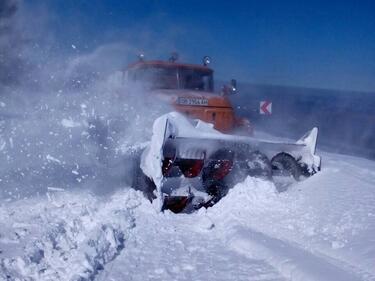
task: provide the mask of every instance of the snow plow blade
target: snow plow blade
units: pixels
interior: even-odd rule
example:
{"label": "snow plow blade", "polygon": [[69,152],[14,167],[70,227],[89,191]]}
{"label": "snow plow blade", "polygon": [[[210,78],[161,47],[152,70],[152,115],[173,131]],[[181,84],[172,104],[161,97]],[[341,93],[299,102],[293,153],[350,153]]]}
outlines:
{"label": "snow plow blade", "polygon": [[[315,154],[318,134],[318,129],[314,128],[308,132],[300,139],[294,143],[290,142],[274,141],[252,137],[224,134],[214,129],[213,125],[199,120],[191,120],[176,112],[172,112],[164,115],[155,120],[153,127],[153,134],[150,144],[142,153],[140,167],[142,171],[156,186],[155,196],[160,199],[160,210],[169,209],[175,212],[179,212],[189,203],[199,207],[210,207],[225,196],[229,188],[241,181],[247,176],[257,176],[268,179],[278,176],[286,171],[287,176],[298,180],[312,175],[319,171],[321,166],[321,158]],[[178,183],[172,179],[186,179],[187,182]],[[197,193],[201,195],[202,200],[197,200]],[[193,179],[197,179],[194,183]]]}
{"label": "snow plow blade", "polygon": [[[294,143],[286,142],[271,141],[257,138],[225,134],[216,131],[208,124],[198,120],[194,130],[201,130],[198,132],[192,130],[190,134],[180,130],[179,131],[173,119],[167,118],[165,123],[164,134],[162,149],[162,155],[163,159],[207,159],[220,160],[215,158],[215,151],[222,150],[232,151],[238,154],[242,154],[257,150],[267,156],[270,160],[280,153],[286,153],[292,156],[299,164],[305,168],[310,175],[320,171],[321,165],[321,158],[315,154],[318,134],[318,128],[315,127]],[[202,128],[202,124],[209,128]]]}

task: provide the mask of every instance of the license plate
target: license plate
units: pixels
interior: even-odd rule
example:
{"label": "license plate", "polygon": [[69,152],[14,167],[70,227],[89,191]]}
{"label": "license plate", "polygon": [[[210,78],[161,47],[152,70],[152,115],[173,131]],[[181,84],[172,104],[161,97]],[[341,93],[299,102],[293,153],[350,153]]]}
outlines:
{"label": "license plate", "polygon": [[182,105],[186,105],[203,106],[208,106],[208,99],[202,98],[191,98],[179,97],[177,101],[177,104]]}

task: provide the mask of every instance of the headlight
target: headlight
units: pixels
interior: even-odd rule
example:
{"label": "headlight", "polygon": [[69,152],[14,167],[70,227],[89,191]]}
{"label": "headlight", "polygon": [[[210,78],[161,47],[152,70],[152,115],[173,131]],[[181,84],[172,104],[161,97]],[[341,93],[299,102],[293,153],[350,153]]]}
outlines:
{"label": "headlight", "polygon": [[204,56],[203,59],[203,65],[206,66],[210,64],[211,62],[211,58],[208,56]]}

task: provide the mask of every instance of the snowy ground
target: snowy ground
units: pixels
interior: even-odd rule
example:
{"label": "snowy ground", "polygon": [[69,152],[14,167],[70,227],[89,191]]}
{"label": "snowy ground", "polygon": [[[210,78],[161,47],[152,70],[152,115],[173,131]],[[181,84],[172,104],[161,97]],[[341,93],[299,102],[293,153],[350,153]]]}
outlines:
{"label": "snowy ground", "polygon": [[[292,185],[286,192],[278,193],[272,183],[250,177],[235,187],[214,207],[191,214],[160,213],[140,192],[130,189],[126,171],[129,167],[121,157],[123,152],[150,139],[152,121],[160,115],[171,110],[168,106],[155,102],[155,97],[141,85],[125,84],[121,71],[125,62],[133,62],[133,55],[140,49],[129,44],[104,44],[91,52],[73,42],[71,54],[52,42],[56,34],[43,27],[45,9],[28,11],[23,7],[18,17],[6,19],[11,23],[17,22],[14,29],[5,22],[5,42],[11,42],[11,53],[6,46],[5,59],[9,54],[12,67],[0,85],[0,280],[237,280],[375,280],[375,162],[353,157],[321,152],[323,167],[321,172],[302,182]],[[366,130],[344,126],[343,135],[337,133],[336,123],[327,122],[327,130],[333,133],[335,142],[346,133],[363,143],[362,137],[371,132],[373,124]],[[323,101],[312,97],[315,103],[305,100],[310,113],[313,103],[320,109],[328,108],[330,118],[332,113]],[[354,104],[363,112],[363,102],[353,95]],[[165,46],[154,46],[154,53],[164,54]],[[17,29],[33,30],[25,36],[17,33]],[[342,107],[339,112],[353,119]],[[279,118],[282,125],[288,120]],[[304,109],[303,118],[309,120]],[[39,19],[34,23],[27,18]],[[295,112],[295,108],[282,112]],[[297,122],[304,127],[307,122]],[[316,115],[325,116],[320,110]],[[349,124],[357,124],[354,118]],[[324,95],[330,101],[332,96]],[[293,115],[289,117],[301,121]]]}
{"label": "snowy ground", "polygon": [[274,184],[250,177],[231,190],[228,195],[212,208],[188,215],[184,214],[160,213],[138,192],[125,187],[110,196],[101,196],[62,190],[50,189],[46,196],[42,195],[28,199],[10,202],[0,202],[0,280],[315,280],[375,280],[375,162],[353,157],[326,153],[320,153],[323,157],[323,171],[304,181],[291,186],[287,192],[276,193]]}

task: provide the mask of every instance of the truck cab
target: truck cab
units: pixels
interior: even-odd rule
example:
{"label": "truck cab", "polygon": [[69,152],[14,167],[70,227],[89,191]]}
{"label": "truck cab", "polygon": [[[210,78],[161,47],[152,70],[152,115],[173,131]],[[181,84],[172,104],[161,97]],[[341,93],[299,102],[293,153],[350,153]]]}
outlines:
{"label": "truck cab", "polygon": [[248,120],[243,118],[236,118],[232,105],[227,96],[235,92],[235,81],[229,86],[224,86],[221,93],[214,93],[214,82],[213,75],[214,71],[208,66],[210,59],[205,56],[203,65],[191,64],[177,62],[177,59],[171,59],[167,61],[154,60],[146,61],[143,58],[136,62],[130,65],[125,73],[127,79],[134,82],[140,82],[161,99],[172,105],[176,111],[180,112],[191,118],[198,119],[213,124],[214,128],[224,133],[232,132],[240,127],[244,127],[248,131],[250,131],[250,125]]}

